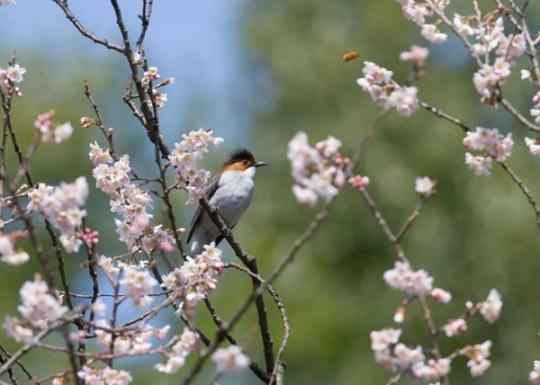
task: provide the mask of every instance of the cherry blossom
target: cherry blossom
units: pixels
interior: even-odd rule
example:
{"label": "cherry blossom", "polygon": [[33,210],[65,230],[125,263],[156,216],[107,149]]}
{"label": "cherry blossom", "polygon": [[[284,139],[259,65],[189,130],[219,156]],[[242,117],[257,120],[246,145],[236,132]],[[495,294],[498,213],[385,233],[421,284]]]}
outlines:
{"label": "cherry blossom", "polygon": [[212,354],[212,359],[215,363],[217,367],[218,372],[241,370],[247,368],[249,364],[249,359],[242,351],[237,345],[232,345],[226,348],[221,348],[217,350]]}
{"label": "cherry blossom", "polygon": [[374,63],[366,61],[363,68],[363,77],[357,79],[357,83],[363,90],[369,94],[374,102],[386,110],[395,109],[400,115],[408,117],[412,115],[418,108],[417,87],[402,87],[392,80],[393,72],[381,67]]}
{"label": "cherry blossom", "polygon": [[123,370],[119,370],[113,369],[107,366],[103,368],[92,368],[86,365],[81,368],[77,374],[79,378],[83,380],[85,384],[90,385],[127,385],[132,381],[132,377],[127,371]]}
{"label": "cherry blossom", "polygon": [[480,304],[480,312],[486,321],[490,323],[494,323],[499,318],[500,314],[503,304],[502,299],[499,293],[496,289],[491,289],[488,296],[486,300]]}
{"label": "cherry blossom", "polygon": [[350,164],[350,160],[342,156],[339,151],[341,147],[341,142],[334,137],[330,137],[323,141],[319,142],[313,147],[309,144],[307,135],[303,132],[299,132],[289,141],[288,148],[288,158],[291,164],[293,178],[295,183],[293,186],[293,193],[298,201],[302,204],[313,206],[317,204],[320,199],[328,201],[334,197],[339,191],[346,181],[346,172]]}
{"label": "cherry blossom", "polygon": [[429,50],[426,48],[414,45],[407,51],[402,51],[399,58],[403,61],[409,62],[419,67],[424,67],[425,62],[429,55]]}
{"label": "cherry blossom", "polygon": [[5,235],[0,232],[0,261],[10,265],[17,266],[25,263],[31,258],[25,251],[21,250],[15,250],[13,242],[10,236]]}
{"label": "cherry blossom", "polygon": [[488,359],[490,356],[490,351],[492,344],[489,340],[483,343],[467,347],[462,350],[462,354],[469,358],[467,364],[473,377],[477,377],[483,375],[488,369],[491,365],[491,361]]}
{"label": "cherry blossom", "polygon": [[413,295],[424,296],[430,293],[432,289],[433,278],[424,270],[413,271],[407,262],[396,261],[393,269],[387,270],[384,274],[384,281],[391,287],[405,292],[408,294]]}
{"label": "cherry blossom", "polygon": [[452,300],[452,296],[450,292],[447,291],[440,288],[434,288],[430,293],[432,298],[436,301],[440,303],[444,303],[444,304],[448,303]]}
{"label": "cherry blossom", "polygon": [[167,359],[166,363],[160,363],[155,366],[156,370],[168,374],[172,374],[185,365],[186,359],[189,355],[197,350],[199,345],[199,335],[186,327],[179,339],[165,355]]}
{"label": "cherry blossom", "polygon": [[527,137],[524,139],[527,147],[530,153],[535,156],[540,157],[540,143],[537,137],[533,139]]}
{"label": "cherry blossom", "polygon": [[457,318],[459,319],[450,320],[447,324],[443,326],[443,329],[447,337],[452,337],[463,333],[468,330],[467,329],[467,325],[466,321],[462,318]]}
{"label": "cherry blossom", "polygon": [[28,205],[29,210],[42,213],[53,225],[60,233],[60,240],[66,251],[72,253],[78,251],[82,243],[79,232],[83,218],[87,215],[86,210],[82,209],[88,196],[88,185],[85,177],[78,177],[74,183],[62,183],[57,187],[49,186],[41,183],[30,191],[28,194],[30,201]]}
{"label": "cherry blossom", "polygon": [[179,187],[187,191],[189,195],[188,203],[194,203],[203,197],[208,186],[210,178],[210,172],[206,170],[199,168],[197,164],[209,150],[210,146],[218,146],[224,139],[214,136],[212,130],[204,129],[200,129],[183,135],[183,140],[179,143],[175,143],[175,149],[169,156],[170,163],[175,167],[177,174],[177,182]]}
{"label": "cherry blossom", "polygon": [[434,194],[435,194],[436,190],[436,184],[437,184],[435,180],[429,177],[417,177],[415,181],[415,192],[420,196],[424,198],[428,198]]}

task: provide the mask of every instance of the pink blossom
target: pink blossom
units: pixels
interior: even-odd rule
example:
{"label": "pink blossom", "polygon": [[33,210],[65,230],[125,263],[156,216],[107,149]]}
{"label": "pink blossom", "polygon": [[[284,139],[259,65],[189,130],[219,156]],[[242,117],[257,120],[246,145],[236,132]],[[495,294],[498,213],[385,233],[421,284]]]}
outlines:
{"label": "pink blossom", "polygon": [[526,146],[527,146],[530,153],[535,156],[540,157],[540,142],[537,137],[533,139],[531,138],[527,138],[526,136],[525,140]]}
{"label": "pink blossom", "polygon": [[467,325],[466,321],[462,318],[457,318],[459,319],[450,320],[447,324],[443,326],[443,329],[447,337],[451,337],[464,333],[467,329]]}
{"label": "pink blossom", "polygon": [[490,157],[479,156],[475,156],[467,152],[465,155],[465,162],[474,174],[478,176],[483,176],[481,175],[487,176],[491,174],[492,160]]}
{"label": "pink blossom", "polygon": [[132,380],[131,375],[126,371],[113,369],[107,366],[104,368],[92,368],[86,365],[81,368],[77,374],[84,382],[84,384],[91,385],[128,385]]}
{"label": "pink blossom", "polygon": [[426,271],[422,270],[413,271],[408,263],[397,261],[394,266],[394,268],[385,272],[384,277],[385,282],[391,287],[405,292],[410,295],[424,296],[431,292],[433,279]]}
{"label": "pink blossom", "polygon": [[431,297],[436,301],[440,303],[444,303],[445,304],[450,302],[452,298],[452,297],[451,293],[442,289],[438,288],[434,288],[431,292]]}
{"label": "pink blossom", "polygon": [[212,354],[212,359],[215,363],[217,367],[218,372],[232,371],[241,370],[247,368],[249,364],[249,359],[242,351],[237,345],[232,345],[227,348],[221,348],[217,350]]}
{"label": "pink blossom", "polygon": [[443,33],[439,31],[436,25],[432,24],[423,24],[421,32],[422,36],[431,42],[435,44],[439,44],[445,42],[447,39],[447,34]]}
{"label": "pink blossom", "polygon": [[491,289],[488,296],[486,300],[480,304],[480,313],[488,323],[493,323],[498,320],[503,304],[502,299],[499,293],[496,289]]}
{"label": "pink blossom", "polygon": [[450,368],[451,360],[447,358],[442,358],[440,359],[431,359],[427,361],[418,362],[414,365],[412,369],[415,376],[422,379],[429,381],[433,381],[446,376],[450,372]]}
{"label": "pink blossom", "polygon": [[426,60],[429,55],[429,50],[426,48],[414,45],[410,47],[409,51],[402,51],[399,58],[403,61],[409,62],[419,67],[424,66]]}
{"label": "pink blossom", "polygon": [[155,367],[158,371],[169,374],[175,373],[179,369],[185,365],[186,359],[189,354],[197,350],[199,343],[199,336],[186,327],[179,339],[165,355],[167,359],[166,363],[158,363]]}
{"label": "pink blossom", "polygon": [[358,190],[362,190],[366,188],[369,184],[370,180],[367,176],[356,175],[351,177],[350,177],[348,181],[352,186],[354,188]]}
{"label": "pink blossom", "polygon": [[414,350],[401,343],[399,343],[395,346],[394,351],[395,360],[398,367],[402,370],[406,370],[410,368],[414,365],[425,360],[425,357],[420,346],[417,346]]}
{"label": "pink blossom", "polygon": [[392,345],[396,344],[399,340],[401,333],[401,329],[397,329],[387,328],[389,329],[384,329],[377,331],[373,331],[370,333],[371,343],[371,349],[375,352],[379,351],[383,351],[387,349]]}

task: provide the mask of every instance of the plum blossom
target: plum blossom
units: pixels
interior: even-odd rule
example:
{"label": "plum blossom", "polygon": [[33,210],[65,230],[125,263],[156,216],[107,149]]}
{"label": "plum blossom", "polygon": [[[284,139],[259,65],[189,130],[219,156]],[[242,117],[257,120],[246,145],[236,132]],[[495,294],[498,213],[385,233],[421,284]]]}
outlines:
{"label": "plum blossom", "polygon": [[433,179],[429,177],[417,177],[415,181],[415,192],[420,196],[424,198],[428,198],[434,194],[435,195],[437,182]]}
{"label": "plum blossom", "polygon": [[291,164],[293,181],[294,179],[293,193],[298,201],[302,204],[313,206],[321,199],[327,202],[335,196],[346,181],[346,172],[350,164],[350,160],[342,156],[339,151],[341,147],[341,142],[335,138],[331,137],[312,146],[308,143],[308,136],[303,132],[298,132],[290,141],[288,147],[288,158]]}
{"label": "plum blossom", "polygon": [[232,345],[226,348],[221,348],[217,350],[213,353],[212,358],[217,367],[217,371],[220,372],[240,370],[247,368],[250,362],[248,357],[242,352],[241,348],[236,345]]}
{"label": "plum blossom", "polygon": [[498,320],[503,304],[502,299],[499,293],[496,289],[491,289],[487,298],[484,302],[480,303],[480,313],[488,323],[493,323]]}
{"label": "plum blossom", "polygon": [[28,196],[30,200],[28,207],[29,210],[42,213],[60,233],[60,241],[67,252],[72,253],[77,252],[82,243],[79,232],[83,219],[86,215],[86,210],[82,209],[88,196],[88,185],[85,177],[79,177],[72,183],[62,183],[57,187],[49,186],[41,183],[28,192]]}
{"label": "plum blossom", "polygon": [[410,295],[424,296],[430,293],[432,289],[433,278],[424,270],[413,271],[407,262],[396,261],[393,269],[387,270],[384,274],[384,281],[391,287],[403,291]]}
{"label": "plum blossom", "polygon": [[381,67],[374,63],[366,61],[362,70],[363,74],[362,78],[357,79],[357,83],[364,91],[368,93],[374,102],[386,110],[395,109],[401,115],[407,117],[412,115],[418,108],[417,87],[402,87],[393,80],[393,72]]}
{"label": "plum blossom", "polygon": [[128,385],[132,380],[132,376],[126,371],[113,369],[108,366],[101,368],[92,368],[86,365],[81,368],[77,374],[84,382],[84,384],[93,385]]}
{"label": "plum blossom", "polygon": [[210,180],[210,172],[201,168],[197,164],[209,150],[210,146],[217,146],[223,142],[223,138],[215,137],[212,130],[204,129],[200,129],[183,135],[183,140],[179,143],[175,143],[175,148],[169,156],[169,161],[176,168],[178,186],[187,191],[189,195],[188,204],[195,203],[204,196]]}
{"label": "plum blossom", "polygon": [[534,385],[540,385],[540,361],[536,360],[535,360],[533,364],[534,366],[532,371],[530,372],[529,377],[529,381]]}
{"label": "plum blossom", "polygon": [[169,374],[175,373],[179,369],[185,365],[186,359],[190,353],[194,352],[198,349],[199,343],[199,335],[186,327],[178,340],[165,355],[167,359],[166,363],[160,363],[155,366],[156,370]]}

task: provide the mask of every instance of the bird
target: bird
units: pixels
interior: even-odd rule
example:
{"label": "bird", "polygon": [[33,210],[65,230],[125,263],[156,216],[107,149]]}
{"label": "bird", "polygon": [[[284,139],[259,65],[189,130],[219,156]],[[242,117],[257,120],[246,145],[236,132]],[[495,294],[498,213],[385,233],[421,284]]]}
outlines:
{"label": "bird", "polygon": [[[256,169],[263,166],[267,166],[267,162],[256,161],[252,153],[246,149],[239,149],[231,154],[224,163],[221,171],[207,189],[205,195],[210,205],[216,209],[229,228],[234,228],[251,203],[255,186],[254,178],[256,173]],[[222,241],[223,235],[200,204],[193,216],[187,239],[190,249],[191,256],[196,256],[204,250],[204,246],[214,242],[216,246]]]}

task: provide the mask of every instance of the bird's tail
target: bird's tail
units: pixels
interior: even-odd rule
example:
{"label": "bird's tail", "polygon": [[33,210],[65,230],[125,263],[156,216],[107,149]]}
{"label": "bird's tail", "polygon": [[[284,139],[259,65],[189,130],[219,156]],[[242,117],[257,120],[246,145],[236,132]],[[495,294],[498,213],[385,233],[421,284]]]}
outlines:
{"label": "bird's tail", "polygon": [[201,253],[204,249],[204,245],[210,244],[213,240],[213,236],[212,238],[207,232],[195,232],[193,235],[190,246],[190,256],[193,258]]}

